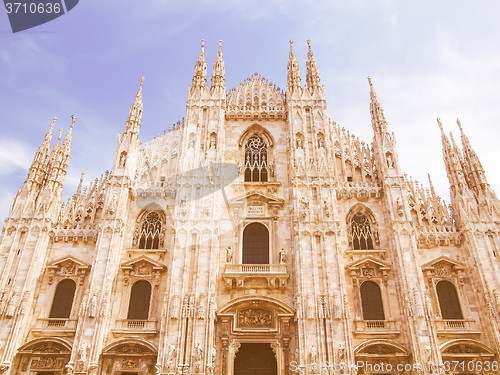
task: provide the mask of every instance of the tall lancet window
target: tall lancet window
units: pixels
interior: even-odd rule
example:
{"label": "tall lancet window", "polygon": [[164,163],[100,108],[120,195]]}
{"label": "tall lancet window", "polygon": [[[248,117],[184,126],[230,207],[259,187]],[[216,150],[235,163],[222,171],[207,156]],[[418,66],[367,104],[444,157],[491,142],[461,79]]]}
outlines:
{"label": "tall lancet window", "polygon": [[161,230],[161,220],[157,212],[150,212],[145,218],[142,224],[140,235],[139,248],[142,249],[159,249]]}
{"label": "tall lancet window", "polygon": [[371,229],[370,224],[366,216],[361,213],[355,213],[352,218],[350,225],[352,240],[352,245],[354,250],[364,250],[373,249],[373,242],[372,233]]}
{"label": "tall lancet window", "polygon": [[265,142],[257,135],[253,135],[248,141],[245,148],[245,182],[261,182],[268,181],[268,172],[267,168],[268,164],[267,157],[267,147]]}

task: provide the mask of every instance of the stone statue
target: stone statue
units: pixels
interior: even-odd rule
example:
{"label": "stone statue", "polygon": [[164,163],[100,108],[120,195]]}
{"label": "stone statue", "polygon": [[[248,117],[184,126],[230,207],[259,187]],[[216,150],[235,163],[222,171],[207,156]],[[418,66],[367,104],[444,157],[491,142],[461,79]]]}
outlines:
{"label": "stone statue", "polygon": [[173,367],[174,359],[176,351],[176,347],[174,344],[170,344],[168,348],[167,365],[167,366],[170,371]]}
{"label": "stone statue", "polygon": [[282,248],[279,253],[279,263],[281,264],[285,264],[286,262],[286,250],[283,248]]}
{"label": "stone statue", "polygon": [[97,311],[97,293],[94,293],[90,301],[89,313],[89,317],[96,317]]}
{"label": "stone statue", "polygon": [[313,345],[310,350],[309,355],[310,359],[310,363],[316,363],[317,361],[317,350],[315,346]]}
{"label": "stone statue", "polygon": [[119,163],[119,167],[123,168],[125,166],[126,158],[126,153],[122,153],[120,156]]}
{"label": "stone statue", "polygon": [[233,249],[232,251],[231,246],[227,245],[226,248],[226,262],[228,263],[232,263],[233,261]]}
{"label": "stone statue", "polygon": [[198,362],[202,360],[203,354],[203,350],[200,343],[196,343],[195,348],[195,361]]}
{"label": "stone statue", "polygon": [[7,306],[7,310],[5,315],[8,317],[10,317],[14,316],[19,300],[19,296],[20,292],[19,288],[16,288],[13,294],[9,300],[9,302]]}
{"label": "stone statue", "polygon": [[389,168],[394,168],[394,162],[392,156],[392,154],[391,153],[387,153],[386,156],[387,160],[387,164]]}
{"label": "stone statue", "polygon": [[346,350],[342,343],[341,345],[340,343],[338,350],[338,357],[339,363],[345,362],[346,356]]}
{"label": "stone statue", "polygon": [[78,361],[81,362],[85,362],[86,360],[87,352],[87,348],[88,346],[85,340],[82,339],[79,345],[78,350],[78,355],[79,357]]}

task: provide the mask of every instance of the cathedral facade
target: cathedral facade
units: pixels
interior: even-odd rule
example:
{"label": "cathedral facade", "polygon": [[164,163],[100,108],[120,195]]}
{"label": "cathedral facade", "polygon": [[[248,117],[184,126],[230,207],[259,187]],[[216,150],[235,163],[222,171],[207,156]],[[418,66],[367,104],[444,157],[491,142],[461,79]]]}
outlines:
{"label": "cathedral facade", "polygon": [[497,374],[500,345],[500,204],[459,121],[462,149],[441,128],[444,160],[450,184],[451,204],[448,208],[431,186],[426,190],[401,171],[394,134],[390,130],[372,84],[369,80],[373,140],[366,144],[327,118],[324,90],[310,44],[306,66],[306,82],[304,86],[291,41],[285,92],[256,73],[232,90],[226,90],[221,42],[209,85],[203,44],[188,93],[185,118],[157,137],[143,144],[140,140],[143,79],[123,131],[118,137],[115,158],[109,171],[86,187],[81,184],[68,202],[62,202],[64,182],[70,157],[73,120],[69,132],[51,145],[54,120],[35,156],[26,180],[13,201],[3,228],[0,247],[0,374],[60,375],[275,374]]}

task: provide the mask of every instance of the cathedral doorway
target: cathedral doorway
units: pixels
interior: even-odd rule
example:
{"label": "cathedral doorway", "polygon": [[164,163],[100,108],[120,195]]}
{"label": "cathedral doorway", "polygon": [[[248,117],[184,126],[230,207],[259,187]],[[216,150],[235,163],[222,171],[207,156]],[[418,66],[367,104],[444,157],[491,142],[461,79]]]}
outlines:
{"label": "cathedral doorway", "polygon": [[234,375],[277,375],[277,364],[275,355],[271,347],[270,343],[242,343],[235,357],[234,366]]}

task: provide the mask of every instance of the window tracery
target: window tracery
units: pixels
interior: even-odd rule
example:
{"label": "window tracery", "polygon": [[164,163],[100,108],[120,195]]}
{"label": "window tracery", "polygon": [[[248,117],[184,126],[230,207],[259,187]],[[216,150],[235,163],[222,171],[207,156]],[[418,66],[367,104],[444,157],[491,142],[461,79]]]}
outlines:
{"label": "window tracery", "polygon": [[262,138],[255,134],[247,141],[245,148],[245,182],[263,182],[268,181],[267,144],[262,139]]}
{"label": "window tracery", "polygon": [[151,212],[147,214],[141,226],[141,229],[139,235],[139,249],[158,249],[162,242],[161,218],[157,212]]}
{"label": "window tracery", "polygon": [[362,213],[358,213],[354,214],[350,222],[351,236],[352,245],[354,250],[364,250],[373,249],[373,236],[369,221],[366,216]]}

